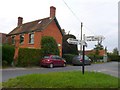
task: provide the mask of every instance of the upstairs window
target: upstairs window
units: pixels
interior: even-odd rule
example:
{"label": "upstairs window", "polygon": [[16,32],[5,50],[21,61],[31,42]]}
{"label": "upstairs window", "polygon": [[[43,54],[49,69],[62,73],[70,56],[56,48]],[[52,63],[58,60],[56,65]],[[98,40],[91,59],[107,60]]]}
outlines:
{"label": "upstairs window", "polygon": [[34,44],[34,33],[30,33],[29,36],[29,42],[30,44]]}
{"label": "upstairs window", "polygon": [[20,35],[20,44],[23,44],[24,40],[24,35]]}
{"label": "upstairs window", "polygon": [[15,36],[12,36],[12,44],[15,44]]}

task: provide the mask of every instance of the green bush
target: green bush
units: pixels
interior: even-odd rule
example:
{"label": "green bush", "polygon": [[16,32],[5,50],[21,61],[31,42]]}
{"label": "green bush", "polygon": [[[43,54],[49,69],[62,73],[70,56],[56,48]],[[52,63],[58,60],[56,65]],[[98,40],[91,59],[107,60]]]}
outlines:
{"label": "green bush", "polygon": [[72,38],[76,39],[77,38],[73,35],[69,34],[65,35],[63,37],[62,49],[62,53],[65,54],[74,54],[78,55],[78,50],[77,45],[71,44],[70,45],[67,41],[68,38]]}
{"label": "green bush", "polygon": [[119,55],[109,54],[108,53],[108,57],[109,61],[119,61],[120,63],[120,56]]}
{"label": "green bush", "polygon": [[60,51],[59,53],[59,49],[58,46],[54,38],[49,36],[46,36],[42,37],[41,41],[41,45],[42,55],[46,55],[51,54],[59,55]]}
{"label": "green bush", "polygon": [[15,50],[14,46],[9,45],[5,44],[7,45],[3,45],[2,48],[2,61],[3,63],[2,63],[4,67],[4,63],[6,65],[6,64],[11,65],[11,64],[13,60]]}
{"label": "green bush", "polygon": [[34,49],[24,48],[20,48],[19,50],[19,54],[18,59],[17,66],[24,66],[22,67],[30,66],[34,66],[39,65],[39,63],[41,59],[42,55],[41,54],[41,50],[39,49]]}
{"label": "green bush", "polygon": [[101,56],[94,54],[88,54],[90,55],[86,55],[93,61],[91,62],[97,62],[98,60],[102,60],[103,58],[103,56]]}
{"label": "green bush", "polygon": [[75,55],[71,54],[65,54],[64,53],[63,58],[66,60],[67,64],[72,64],[72,60]]}

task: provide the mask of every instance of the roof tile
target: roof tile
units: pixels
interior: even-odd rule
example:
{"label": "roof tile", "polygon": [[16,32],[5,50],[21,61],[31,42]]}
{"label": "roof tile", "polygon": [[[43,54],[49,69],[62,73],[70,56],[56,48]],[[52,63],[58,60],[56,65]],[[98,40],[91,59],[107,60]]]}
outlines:
{"label": "roof tile", "polygon": [[8,35],[12,35],[17,34],[31,32],[37,30],[41,30],[45,28],[51,21],[52,20],[54,19],[50,19],[48,16],[47,18],[41,19],[34,21],[22,24],[22,25],[17,27],[11,31]]}

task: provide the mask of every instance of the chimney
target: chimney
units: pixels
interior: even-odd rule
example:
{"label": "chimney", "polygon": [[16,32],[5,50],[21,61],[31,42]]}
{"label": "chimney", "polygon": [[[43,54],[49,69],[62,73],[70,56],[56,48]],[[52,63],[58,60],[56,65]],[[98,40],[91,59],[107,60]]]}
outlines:
{"label": "chimney", "polygon": [[18,26],[22,25],[23,19],[22,17],[18,17]]}
{"label": "chimney", "polygon": [[50,9],[50,18],[51,18],[55,17],[56,9],[54,6],[51,6]]}

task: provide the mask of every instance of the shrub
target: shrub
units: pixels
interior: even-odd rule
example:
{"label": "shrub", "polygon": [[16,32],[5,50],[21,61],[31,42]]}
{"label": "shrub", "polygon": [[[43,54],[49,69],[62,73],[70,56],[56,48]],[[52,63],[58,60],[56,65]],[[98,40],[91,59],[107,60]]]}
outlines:
{"label": "shrub", "polygon": [[24,48],[20,48],[19,50],[19,54],[18,59],[17,66],[24,66],[22,67],[30,66],[34,66],[39,65],[39,63],[41,59],[42,55],[41,54],[41,50],[39,49],[34,49]]}
{"label": "shrub", "polygon": [[120,56],[119,55],[109,54],[108,55],[108,59],[111,61],[120,61]]}
{"label": "shrub", "polygon": [[11,65],[11,64],[13,60],[15,50],[14,46],[9,45],[5,44],[7,45],[3,45],[2,48],[2,62],[6,62],[2,64],[5,65],[3,64],[7,65],[5,64]]}
{"label": "shrub", "polygon": [[77,45],[71,44],[70,45],[67,41],[68,38],[72,38],[76,39],[77,38],[73,35],[69,34],[68,35],[64,35],[63,38],[62,51],[63,54],[77,54],[78,56],[78,52]]}
{"label": "shrub", "polygon": [[94,54],[89,54],[87,55],[92,61],[93,62],[97,62],[99,60],[103,59],[103,56],[101,56]]}
{"label": "shrub", "polygon": [[67,63],[68,64],[72,64],[72,60],[75,55],[71,54],[64,54],[63,57],[63,59],[64,57]]}
{"label": "shrub", "polygon": [[41,45],[42,55],[46,55],[51,54],[59,55],[60,51],[59,53],[59,49],[58,46],[54,38],[49,36],[46,36],[42,37],[41,41]]}

